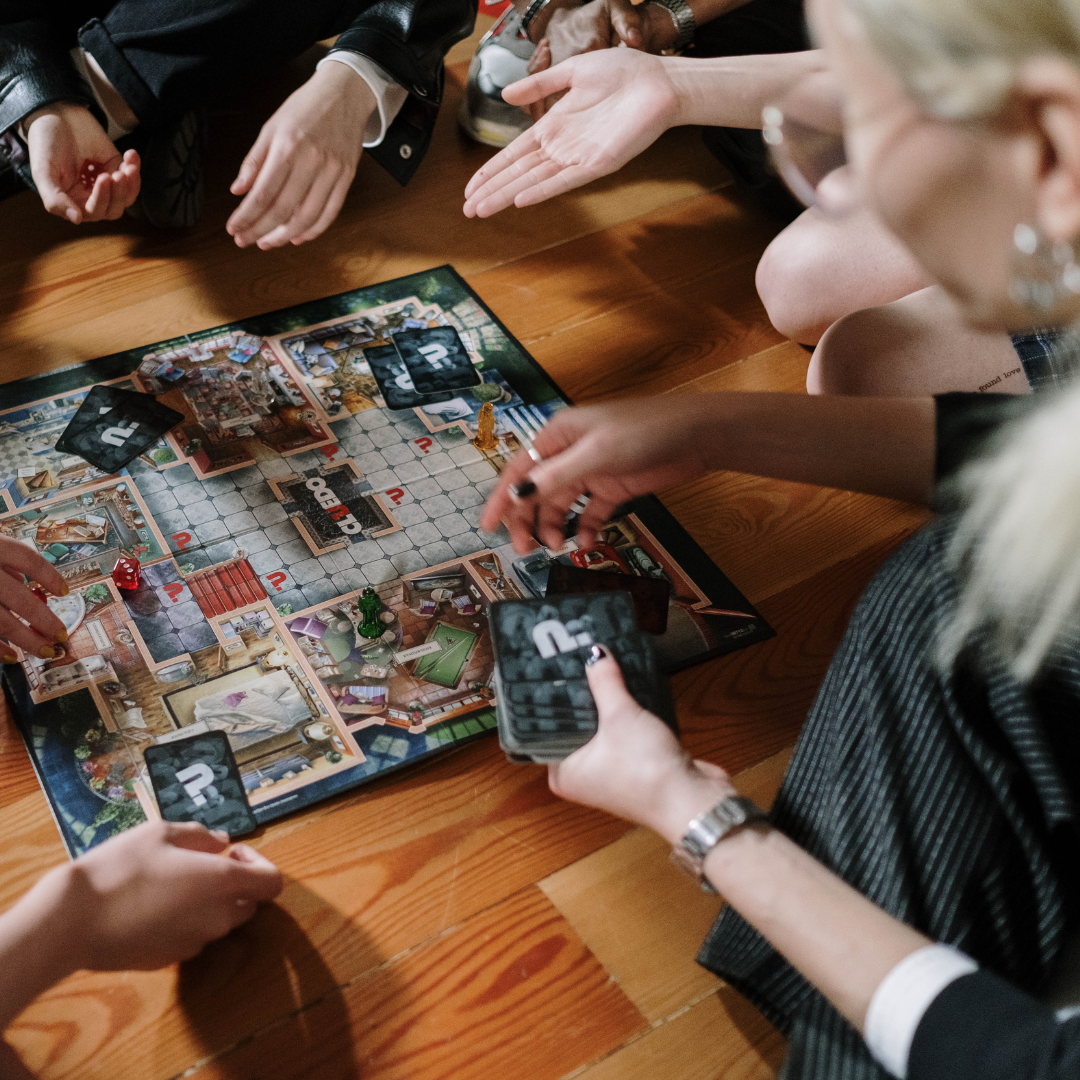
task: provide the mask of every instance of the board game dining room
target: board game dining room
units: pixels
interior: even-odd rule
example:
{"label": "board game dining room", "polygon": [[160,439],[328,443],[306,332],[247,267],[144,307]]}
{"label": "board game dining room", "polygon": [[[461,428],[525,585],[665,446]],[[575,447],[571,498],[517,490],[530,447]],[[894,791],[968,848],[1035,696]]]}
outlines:
{"label": "board game dining room", "polygon": [[1076,1080],[1080,1060],[1080,0],[211,0],[0,2],[0,1080]]}

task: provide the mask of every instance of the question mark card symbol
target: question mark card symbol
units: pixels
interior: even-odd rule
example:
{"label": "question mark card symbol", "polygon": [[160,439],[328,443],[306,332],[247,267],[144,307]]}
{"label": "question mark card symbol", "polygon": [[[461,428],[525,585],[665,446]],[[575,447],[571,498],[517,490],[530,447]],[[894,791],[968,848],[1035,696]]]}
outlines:
{"label": "question mark card symbol", "polygon": [[462,390],[479,384],[482,380],[457,331],[453,327],[439,326],[432,328],[402,330],[393,335],[393,342],[411,378],[415,391],[422,395],[431,395]]}
{"label": "question mark card symbol", "polygon": [[186,736],[182,727],[174,736],[165,736],[165,741],[146,747],[143,754],[152,787],[162,818],[168,821],[197,821],[211,829],[224,829],[233,838],[255,830],[257,822],[248,802],[247,789],[260,790],[264,778],[252,767],[251,775],[241,774],[227,735],[220,731],[208,731]]}
{"label": "question mark card symbol", "polygon": [[394,345],[372,346],[364,350],[364,359],[377,383],[387,408],[393,410],[407,410],[431,403],[449,401],[456,395],[452,392],[430,395],[418,393],[411,376]]}

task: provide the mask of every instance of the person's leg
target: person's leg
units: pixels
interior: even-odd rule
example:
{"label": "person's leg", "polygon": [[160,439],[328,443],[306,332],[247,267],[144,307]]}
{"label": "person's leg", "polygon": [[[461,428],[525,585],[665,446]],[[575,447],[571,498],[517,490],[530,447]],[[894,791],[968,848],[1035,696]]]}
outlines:
{"label": "person's leg", "polygon": [[975,332],[966,326],[946,294],[937,286],[925,288],[887,304],[853,312],[835,321],[825,332],[813,354],[807,374],[807,388],[810,393],[848,395],[917,396],[955,391],[985,391],[1017,394],[1029,392],[1021,360],[1008,334]]}
{"label": "person's leg", "polygon": [[858,212],[837,220],[828,218],[812,208],[801,215],[772,241],[760,260],[756,273],[757,290],[776,330],[803,344],[816,345],[829,327],[840,318],[862,309],[887,304],[931,284],[925,273],[896,238],[868,212]]}

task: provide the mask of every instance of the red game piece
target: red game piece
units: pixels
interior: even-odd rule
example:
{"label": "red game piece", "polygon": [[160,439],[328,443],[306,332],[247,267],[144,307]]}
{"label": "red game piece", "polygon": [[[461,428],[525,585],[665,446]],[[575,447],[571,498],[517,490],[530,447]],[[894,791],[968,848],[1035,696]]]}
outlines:
{"label": "red game piece", "polygon": [[105,164],[91,159],[86,159],[83,163],[80,170],[79,177],[82,186],[87,189],[92,189],[98,175],[103,171],[107,171]]}
{"label": "red game piece", "polygon": [[43,603],[47,603],[48,599],[47,593],[45,591],[40,585],[35,582],[31,582],[29,585],[31,592]]}
{"label": "red game piece", "polygon": [[112,572],[112,578],[118,588],[128,590],[136,590],[139,586],[141,575],[141,565],[137,559],[127,556],[122,556],[116,563]]}

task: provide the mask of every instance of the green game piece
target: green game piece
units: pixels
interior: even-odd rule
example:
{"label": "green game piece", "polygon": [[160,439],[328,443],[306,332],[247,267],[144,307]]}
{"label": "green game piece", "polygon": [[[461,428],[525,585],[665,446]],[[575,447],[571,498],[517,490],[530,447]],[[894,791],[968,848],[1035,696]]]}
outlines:
{"label": "green game piece", "polygon": [[369,586],[364,589],[357,605],[363,618],[357,630],[361,636],[369,639],[381,637],[386,628],[379,617],[383,609],[383,603],[373,588]]}

